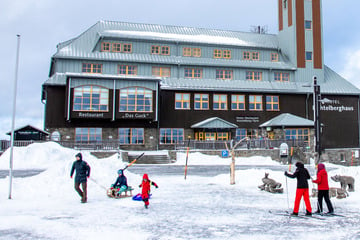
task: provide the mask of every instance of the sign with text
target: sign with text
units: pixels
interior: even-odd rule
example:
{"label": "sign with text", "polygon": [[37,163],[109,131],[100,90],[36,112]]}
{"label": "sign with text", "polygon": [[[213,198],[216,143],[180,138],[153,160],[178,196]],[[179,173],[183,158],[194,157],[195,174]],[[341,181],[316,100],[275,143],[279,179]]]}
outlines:
{"label": "sign with text", "polygon": [[342,112],[352,112],[355,110],[354,106],[350,106],[347,104],[342,103],[341,100],[335,99],[331,99],[325,98],[319,101],[321,103],[320,105],[320,109],[321,111],[325,111]]}
{"label": "sign with text", "polygon": [[151,119],[153,118],[153,114],[151,113],[118,113],[118,117],[124,119]]}
{"label": "sign with text", "polygon": [[258,123],[259,121],[259,117],[249,116],[243,116],[239,117],[236,117],[236,122],[243,123]]}

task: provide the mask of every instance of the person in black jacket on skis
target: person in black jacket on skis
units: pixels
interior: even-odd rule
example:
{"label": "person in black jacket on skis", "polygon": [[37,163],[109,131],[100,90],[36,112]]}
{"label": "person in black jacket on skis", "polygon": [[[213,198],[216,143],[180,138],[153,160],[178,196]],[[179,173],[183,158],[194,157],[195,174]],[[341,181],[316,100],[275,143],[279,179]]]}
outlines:
{"label": "person in black jacket on skis", "polygon": [[[86,203],[87,201],[87,180],[90,176],[90,167],[88,163],[82,160],[82,155],[83,154],[79,153],[75,155],[76,159],[73,163],[70,174],[71,179],[73,177],[74,171],[76,171],[74,185],[75,190],[77,191],[81,198],[81,203]],[[81,183],[82,190],[80,189],[80,185]]]}
{"label": "person in black jacket on skis", "polygon": [[297,187],[294,208],[292,215],[298,215],[300,204],[301,199],[303,196],[305,204],[306,208],[306,215],[311,216],[312,214],[312,210],[309,197],[309,191],[308,180],[311,178],[309,173],[302,162],[298,162],[294,165],[297,167],[294,173],[292,174],[291,174],[286,171],[285,172],[285,176],[292,178],[297,178]]}

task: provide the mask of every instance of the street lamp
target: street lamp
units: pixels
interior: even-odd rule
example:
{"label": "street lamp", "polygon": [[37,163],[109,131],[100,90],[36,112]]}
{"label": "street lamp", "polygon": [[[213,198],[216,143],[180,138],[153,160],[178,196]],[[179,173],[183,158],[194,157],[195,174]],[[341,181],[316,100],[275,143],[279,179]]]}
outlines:
{"label": "street lamp", "polygon": [[[313,76],[313,102],[314,122],[314,143],[315,163],[317,164],[319,161],[321,153],[321,141],[320,136],[321,132],[320,111],[320,102],[326,102],[327,99],[321,100],[320,84],[319,86],[317,83],[317,76]],[[305,85],[302,86],[304,87],[311,87],[310,83]]]}

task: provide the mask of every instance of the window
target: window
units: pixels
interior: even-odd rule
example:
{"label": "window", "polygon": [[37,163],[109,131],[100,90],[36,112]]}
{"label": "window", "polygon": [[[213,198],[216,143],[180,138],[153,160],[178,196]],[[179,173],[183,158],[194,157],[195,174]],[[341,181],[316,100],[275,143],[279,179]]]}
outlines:
{"label": "window", "polygon": [[274,62],[278,62],[279,58],[278,53],[271,53],[271,61]]}
{"label": "window", "polygon": [[100,112],[104,112],[108,111],[109,94],[109,90],[106,88],[101,87],[97,86],[82,86],[74,88],[73,107],[73,111],[83,111]]}
{"label": "window", "polygon": [[229,50],[223,50],[223,58],[230,59],[231,57],[231,51]]}
{"label": "window", "polygon": [[101,51],[104,52],[109,52],[110,50],[110,45],[112,45],[108,42],[102,42],[101,45]]}
{"label": "window", "polygon": [[243,59],[246,60],[250,60],[250,52],[243,52]]}
{"label": "window", "polygon": [[298,140],[303,140],[309,147],[310,145],[310,130],[307,128],[302,128],[294,129],[296,128],[291,129],[291,128],[289,129],[285,129],[285,136],[287,140],[293,139]]}
{"label": "window", "polygon": [[160,54],[160,46],[152,46],[151,49],[151,54]]}
{"label": "window", "polygon": [[120,145],[121,144],[144,144],[144,129],[142,128],[119,128],[118,135]]}
{"label": "window", "polygon": [[160,131],[160,144],[175,144],[183,142],[184,138],[184,129],[178,128],[161,128]]}
{"label": "window", "polygon": [[262,79],[262,72],[252,71],[247,71],[246,74],[246,80],[261,81]]}
{"label": "window", "polygon": [[78,142],[100,142],[102,139],[102,129],[100,128],[76,128],[75,131],[75,141]]}
{"label": "window", "polygon": [[123,46],[122,51],[122,52],[127,53],[131,53],[132,51],[132,44],[129,44],[125,43],[121,45]]}
{"label": "window", "polygon": [[312,52],[308,51],[306,53],[306,61],[312,61],[313,57],[312,56]]}
{"label": "window", "polygon": [[121,52],[121,44],[119,43],[113,43],[112,46],[112,52]]}
{"label": "window", "polygon": [[151,54],[166,55],[170,55],[170,48],[167,46],[153,46],[155,45],[151,46]]}
{"label": "window", "polygon": [[186,47],[184,47],[183,50],[183,56],[192,56],[192,48]]}
{"label": "window", "polygon": [[209,95],[207,94],[195,94],[194,97],[194,109],[197,110],[208,110],[209,108]]}
{"label": "window", "polygon": [[256,61],[260,60],[260,54],[261,53],[257,52],[244,51],[243,54],[243,60],[256,60]]}
{"label": "window", "polygon": [[61,139],[61,135],[59,131],[53,131],[55,132],[51,133],[51,140],[54,141],[60,141]]}
{"label": "window", "polygon": [[223,141],[228,140],[229,134],[228,132],[217,132],[217,140],[222,140]]}
{"label": "window", "polygon": [[153,76],[164,77],[170,77],[171,71],[170,67],[152,67],[152,74]]}
{"label": "window", "polygon": [[227,110],[227,95],[223,94],[214,94],[213,97],[213,109],[216,110]]}
{"label": "window", "polygon": [[228,70],[218,69],[216,71],[216,79],[231,80],[232,78],[232,72],[233,74],[232,70]]}
{"label": "window", "polygon": [[238,141],[247,137],[247,130],[244,128],[239,128],[237,129],[236,130],[236,136],[235,136],[237,141]]}
{"label": "window", "polygon": [[201,48],[192,48],[192,56],[195,57],[200,57],[201,55]]}
{"label": "window", "polygon": [[202,78],[202,69],[198,68],[185,68],[184,71],[184,77],[187,78]]}
{"label": "window", "polygon": [[190,94],[188,93],[176,93],[175,96],[175,109],[190,109]]}
{"label": "window", "polygon": [[125,75],[137,75],[137,66],[123,65],[118,65],[118,74]]}
{"label": "window", "polygon": [[230,59],[231,57],[231,50],[224,50],[218,49],[214,49],[214,58],[221,58]]}
{"label": "window", "polygon": [[243,95],[232,95],[231,98],[231,109],[234,110],[245,110],[245,96]]}
{"label": "window", "polygon": [[259,56],[259,52],[252,52],[252,60],[259,60],[260,59]]}
{"label": "window", "polygon": [[122,112],[152,112],[152,102],[153,94],[151,90],[145,88],[137,87],[131,87],[129,88],[125,88],[120,90],[120,98],[119,111]]}
{"label": "window", "polygon": [[312,30],[312,21],[306,20],[305,21],[305,30]]}
{"label": "window", "polygon": [[284,82],[289,82],[289,73],[278,72],[274,72],[274,79],[275,81]]}
{"label": "window", "polygon": [[102,64],[87,63],[83,63],[82,66],[82,72],[85,73],[102,73]]}
{"label": "window", "polygon": [[279,105],[279,96],[266,96],[266,110],[269,111],[278,111],[280,110]]}
{"label": "window", "polygon": [[222,50],[216,49],[214,51],[214,58],[222,58]]}
{"label": "window", "polygon": [[252,111],[262,111],[263,107],[262,106],[262,96],[260,95],[250,95],[249,98],[249,110]]}

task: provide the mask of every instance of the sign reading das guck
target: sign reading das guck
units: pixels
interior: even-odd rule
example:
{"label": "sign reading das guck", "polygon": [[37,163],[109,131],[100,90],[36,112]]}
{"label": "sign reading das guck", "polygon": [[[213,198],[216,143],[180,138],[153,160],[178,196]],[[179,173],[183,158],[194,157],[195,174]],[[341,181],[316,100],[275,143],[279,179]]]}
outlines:
{"label": "sign reading das guck", "polygon": [[153,116],[149,113],[120,113],[120,118],[127,119],[151,119],[152,117]]}

